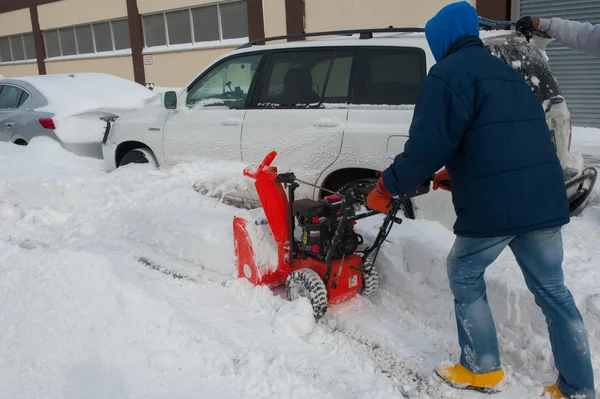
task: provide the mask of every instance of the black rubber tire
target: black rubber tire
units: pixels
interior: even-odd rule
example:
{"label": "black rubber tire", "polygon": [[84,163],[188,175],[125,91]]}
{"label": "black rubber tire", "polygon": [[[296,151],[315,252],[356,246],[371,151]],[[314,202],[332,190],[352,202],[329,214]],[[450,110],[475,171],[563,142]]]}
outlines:
{"label": "black rubber tire", "polygon": [[[307,297],[312,305],[314,317],[317,321],[323,317],[327,310],[328,299],[327,298],[327,290],[325,284],[322,279],[314,270],[305,268],[292,272],[288,277],[286,283],[287,300],[293,301],[299,297]],[[302,295],[295,292],[296,289],[303,290]]]}
{"label": "black rubber tire", "polygon": [[120,161],[118,166],[121,167],[130,164],[152,164],[156,166],[157,164],[153,154],[149,149],[145,148],[138,148],[130,151],[124,155]]}
{"label": "black rubber tire", "polygon": [[19,139],[14,142],[15,145],[23,146],[27,146],[28,144],[25,140]]}
{"label": "black rubber tire", "polygon": [[[342,186],[338,191],[339,194],[344,195],[352,188],[357,186],[367,188],[370,190],[374,187],[378,180],[377,178],[364,178],[349,182]],[[401,209],[403,210],[404,214],[407,219],[415,219],[414,207],[412,201],[409,199],[402,201]],[[366,204],[366,195],[363,200]]]}
{"label": "black rubber tire", "polygon": [[368,298],[374,295],[378,291],[379,285],[379,276],[377,268],[375,266],[371,266],[371,268],[367,271],[363,271],[362,275],[363,279],[363,285],[361,289],[360,294],[364,297]]}

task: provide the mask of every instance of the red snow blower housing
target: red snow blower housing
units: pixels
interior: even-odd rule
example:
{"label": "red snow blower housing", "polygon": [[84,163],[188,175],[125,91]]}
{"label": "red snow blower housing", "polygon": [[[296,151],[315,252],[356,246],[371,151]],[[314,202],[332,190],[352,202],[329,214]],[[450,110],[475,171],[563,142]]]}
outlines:
{"label": "red snow blower housing", "polygon": [[[265,214],[246,217],[235,216],[233,223],[236,267],[240,278],[245,278],[255,285],[279,286],[286,283],[287,298],[291,301],[304,296],[311,302],[316,320],[325,314],[328,306],[345,301],[358,294],[368,297],[375,293],[379,284],[378,272],[374,264],[380,248],[394,224],[403,222],[396,215],[400,209],[402,200],[427,193],[429,189],[430,179],[408,195],[394,198],[392,210],[386,215],[374,243],[362,250],[363,238],[353,229],[357,221],[378,214],[375,210],[357,214],[355,210],[357,204],[362,204],[372,187],[361,187],[349,190],[345,195],[332,195],[322,200],[294,199],[294,193],[299,184],[293,172],[277,174],[277,168],[271,165],[277,153],[272,151],[258,167],[250,166],[244,170],[244,175],[256,179],[255,186]],[[273,256],[265,256],[264,252],[270,249]],[[288,189],[287,197],[283,186]],[[254,251],[260,245],[261,251]]]}

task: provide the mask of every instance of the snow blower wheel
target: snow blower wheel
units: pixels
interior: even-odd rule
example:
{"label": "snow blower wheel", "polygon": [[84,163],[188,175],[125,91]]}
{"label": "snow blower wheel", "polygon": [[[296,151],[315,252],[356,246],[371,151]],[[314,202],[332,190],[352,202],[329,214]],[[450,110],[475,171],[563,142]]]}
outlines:
{"label": "snow blower wheel", "polygon": [[379,287],[379,276],[377,268],[373,265],[367,270],[363,269],[362,275],[363,279],[363,285],[360,294],[364,297],[368,298],[374,295],[377,291]]}
{"label": "snow blower wheel", "polygon": [[318,320],[324,316],[327,310],[327,289],[322,279],[314,270],[308,269],[301,269],[291,273],[287,278],[286,287],[287,297],[289,301],[294,301],[299,298],[302,297],[309,299],[313,309],[315,320]]}

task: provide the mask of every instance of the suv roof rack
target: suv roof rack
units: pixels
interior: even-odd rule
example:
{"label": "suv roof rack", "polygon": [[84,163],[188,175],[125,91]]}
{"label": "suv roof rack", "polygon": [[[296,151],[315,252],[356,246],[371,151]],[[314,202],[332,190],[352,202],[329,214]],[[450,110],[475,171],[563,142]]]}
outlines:
{"label": "suv roof rack", "polygon": [[392,27],[388,28],[362,29],[344,30],[330,31],[294,34],[269,37],[251,41],[237,48],[239,49],[251,47],[257,44],[265,44],[266,42],[287,39],[301,39],[309,37],[332,36],[350,36],[354,34],[359,34],[360,39],[373,39],[373,33],[422,33],[426,30],[423,28],[412,27],[404,28],[395,28]]}

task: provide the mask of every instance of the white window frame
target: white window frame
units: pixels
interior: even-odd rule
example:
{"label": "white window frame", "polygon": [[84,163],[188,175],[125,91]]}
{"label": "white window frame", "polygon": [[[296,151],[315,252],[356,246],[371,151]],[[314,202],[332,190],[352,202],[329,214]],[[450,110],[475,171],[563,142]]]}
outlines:
{"label": "white window frame", "polygon": [[[46,61],[55,61],[77,59],[99,58],[106,57],[124,56],[132,54],[131,48],[120,50],[115,50],[115,43],[113,27],[112,23],[117,21],[128,20],[127,17],[109,20],[97,21],[91,23],[75,25],[66,27],[62,27],[45,30],[42,32],[44,33],[53,31],[57,33],[58,39],[60,56],[48,57],[46,44],[45,42],[46,52]],[[95,33],[93,25],[103,23],[108,23],[112,48],[112,50],[106,51],[99,51],[97,50]],[[77,37],[76,28],[83,26],[89,26],[92,33],[93,49],[93,53],[89,53],[79,54],[79,45]],[[78,54],[65,56],[63,55],[61,39],[60,38],[59,29],[64,29],[67,28],[72,28],[75,36],[76,52]]]}
{"label": "white window frame", "polygon": [[[27,58],[27,53],[24,39],[25,35],[34,34],[31,32],[26,32],[24,33],[5,36],[0,37],[0,39],[8,39],[9,47],[10,49],[11,61],[0,61],[0,65],[6,65],[23,64],[37,62],[37,58],[33,58],[31,59]],[[15,37],[17,36],[21,36],[21,40],[23,49],[23,53],[26,59],[14,61],[13,48],[12,43],[10,39],[11,37]]]}
{"label": "white window frame", "polygon": [[[240,38],[228,39],[223,39],[223,32],[222,19],[220,5],[231,3],[237,3],[241,0],[228,0],[215,3],[210,3],[199,6],[171,9],[142,15],[142,26],[144,47],[143,54],[147,54],[182,51],[197,49],[203,49],[229,47],[235,46],[247,43],[249,39],[248,36]],[[219,39],[212,41],[196,41],[194,29],[193,10],[206,7],[212,7],[217,6],[217,14]],[[188,10],[189,14],[192,43],[178,44],[170,44],[167,19],[166,14],[172,12]],[[148,47],[145,32],[145,17],[153,15],[162,15],[163,17],[166,41],[166,45]]]}

